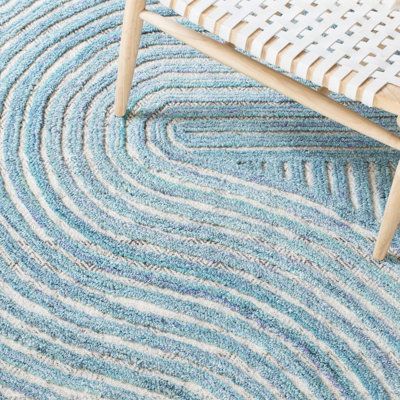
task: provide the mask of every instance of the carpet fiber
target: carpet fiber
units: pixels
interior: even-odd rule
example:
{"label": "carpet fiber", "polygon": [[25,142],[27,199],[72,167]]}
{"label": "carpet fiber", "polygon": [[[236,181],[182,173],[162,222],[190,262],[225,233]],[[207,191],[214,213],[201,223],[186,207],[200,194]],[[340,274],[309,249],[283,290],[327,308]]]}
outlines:
{"label": "carpet fiber", "polygon": [[[382,263],[373,262],[370,257],[398,155],[386,147],[335,124],[212,61],[146,24],[127,117],[123,119],[113,117],[113,99],[123,4],[122,0],[0,0],[0,398],[9,399],[293,399],[400,399],[400,249],[398,236],[388,258]],[[396,130],[394,117],[340,98],[336,98],[391,130]],[[154,1],[147,7],[169,14]]]}

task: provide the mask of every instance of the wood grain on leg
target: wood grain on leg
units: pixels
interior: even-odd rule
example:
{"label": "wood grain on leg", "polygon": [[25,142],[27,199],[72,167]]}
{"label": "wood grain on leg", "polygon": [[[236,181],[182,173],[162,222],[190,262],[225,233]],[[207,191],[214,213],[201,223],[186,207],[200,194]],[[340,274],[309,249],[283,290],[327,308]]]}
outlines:
{"label": "wood grain on leg", "polygon": [[381,225],[374,251],[373,258],[377,260],[382,260],[386,256],[394,235],[400,222],[400,161],[399,163],[394,178]]}
{"label": "wood grain on leg", "polygon": [[140,41],[143,22],[139,17],[140,13],[145,9],[145,0],[126,0],[120,48],[118,72],[115,100],[115,114],[118,116],[125,116],[130,92]]}

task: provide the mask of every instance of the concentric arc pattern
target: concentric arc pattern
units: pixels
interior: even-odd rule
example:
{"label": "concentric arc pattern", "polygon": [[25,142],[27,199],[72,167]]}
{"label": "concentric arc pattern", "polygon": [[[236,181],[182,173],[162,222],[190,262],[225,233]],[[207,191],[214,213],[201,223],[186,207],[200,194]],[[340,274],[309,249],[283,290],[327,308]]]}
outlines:
{"label": "concentric arc pattern", "polygon": [[[123,5],[123,0],[0,0],[0,398],[11,399],[361,399],[400,399],[399,282],[398,241],[388,259],[380,264],[371,261],[370,255],[398,156],[387,148],[331,122],[219,65],[145,24],[127,118],[113,117],[113,99]],[[391,129],[395,129],[394,117],[349,101],[345,104]],[[147,8],[168,15],[171,11],[150,0]]]}

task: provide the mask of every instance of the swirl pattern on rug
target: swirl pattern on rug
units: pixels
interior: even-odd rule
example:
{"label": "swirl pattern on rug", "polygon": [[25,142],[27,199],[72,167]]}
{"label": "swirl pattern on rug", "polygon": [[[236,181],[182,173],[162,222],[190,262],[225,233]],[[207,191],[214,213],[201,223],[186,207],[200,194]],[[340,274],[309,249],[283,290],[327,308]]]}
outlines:
{"label": "swirl pattern on rug", "polygon": [[[393,399],[400,398],[400,286],[399,247],[396,240],[390,256],[382,263],[373,262],[370,256],[398,157],[395,152],[327,120],[212,61],[145,24],[127,118],[113,117],[113,101],[123,4],[121,0],[0,0],[0,399],[26,399]],[[391,130],[396,130],[393,116],[338,98]],[[150,0],[147,7],[168,16],[169,11]]]}

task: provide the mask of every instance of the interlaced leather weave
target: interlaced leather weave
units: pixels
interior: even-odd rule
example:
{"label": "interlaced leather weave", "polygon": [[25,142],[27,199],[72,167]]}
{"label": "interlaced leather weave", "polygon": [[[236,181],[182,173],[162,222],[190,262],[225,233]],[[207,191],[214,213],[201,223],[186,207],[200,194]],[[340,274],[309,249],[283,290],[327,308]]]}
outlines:
{"label": "interlaced leather weave", "polygon": [[[278,66],[304,79],[308,79],[319,85],[324,85],[334,92],[339,92],[354,100],[359,100],[372,107],[377,92],[389,83],[400,87],[400,11],[383,6],[378,10],[373,8],[370,1],[358,1],[264,0],[160,0],[164,5],[171,8],[181,15],[241,49],[249,51],[253,56]],[[358,95],[361,85],[362,93]],[[346,77],[346,85],[342,83]]]}

